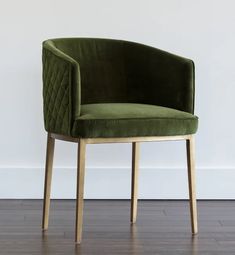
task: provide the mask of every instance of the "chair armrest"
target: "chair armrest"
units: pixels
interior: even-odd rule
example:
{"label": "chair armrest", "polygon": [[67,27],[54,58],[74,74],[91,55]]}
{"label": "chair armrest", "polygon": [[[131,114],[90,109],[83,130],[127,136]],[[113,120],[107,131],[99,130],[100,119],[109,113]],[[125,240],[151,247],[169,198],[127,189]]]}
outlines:
{"label": "chair armrest", "polygon": [[80,75],[79,66],[77,62],[72,58],[56,48],[53,42],[49,40],[43,42],[43,51],[42,55],[43,67],[43,100],[44,120],[45,128],[48,132],[52,132],[66,135],[70,135],[73,121],[75,115],[80,115]]}
{"label": "chair armrest", "polygon": [[136,100],[140,102],[150,104],[173,108],[187,112],[192,113],[194,112],[194,96],[195,92],[194,64],[192,60],[181,57],[155,48],[139,44],[137,44],[133,47],[132,45],[127,45],[126,57],[129,73],[129,81],[133,94],[133,100]]}

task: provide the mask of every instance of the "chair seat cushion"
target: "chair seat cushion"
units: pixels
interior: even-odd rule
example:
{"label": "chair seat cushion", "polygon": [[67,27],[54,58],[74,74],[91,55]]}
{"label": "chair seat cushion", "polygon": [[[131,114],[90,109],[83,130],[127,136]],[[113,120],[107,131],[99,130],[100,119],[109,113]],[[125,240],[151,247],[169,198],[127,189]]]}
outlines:
{"label": "chair seat cushion", "polygon": [[189,113],[173,109],[154,105],[125,103],[101,103],[99,104],[86,104],[81,106],[81,114],[74,122],[72,132],[72,137],[91,138],[125,137],[156,136],[168,136],[194,134],[197,130],[198,120],[196,116]]}

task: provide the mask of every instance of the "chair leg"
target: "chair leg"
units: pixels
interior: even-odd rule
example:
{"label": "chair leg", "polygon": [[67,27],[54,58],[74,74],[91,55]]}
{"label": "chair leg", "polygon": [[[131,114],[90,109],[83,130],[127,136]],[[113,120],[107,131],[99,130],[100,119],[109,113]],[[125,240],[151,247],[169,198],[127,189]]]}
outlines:
{"label": "chair leg", "polygon": [[131,223],[135,223],[136,222],[137,214],[137,209],[138,191],[138,180],[139,162],[139,143],[137,142],[133,142],[132,145],[132,168],[131,187],[131,210],[130,219]]}
{"label": "chair leg", "polygon": [[42,225],[42,229],[45,230],[48,228],[49,215],[50,203],[51,183],[52,177],[53,159],[54,153],[54,149],[55,139],[51,137],[49,133],[48,134],[47,141],[46,160],[45,171],[44,190],[43,212]]}
{"label": "chair leg", "polygon": [[75,242],[77,243],[81,243],[82,232],[83,214],[83,202],[84,186],[85,166],[85,157],[86,145],[83,139],[80,139],[79,143],[78,144],[78,148],[77,167],[77,185],[76,204],[76,217],[75,236]]}
{"label": "chair leg", "polygon": [[187,156],[188,174],[189,195],[190,200],[190,204],[191,222],[192,234],[197,234],[198,230],[197,221],[197,204],[196,199],[195,180],[195,155],[194,136],[191,136],[191,138],[187,140],[186,141]]}

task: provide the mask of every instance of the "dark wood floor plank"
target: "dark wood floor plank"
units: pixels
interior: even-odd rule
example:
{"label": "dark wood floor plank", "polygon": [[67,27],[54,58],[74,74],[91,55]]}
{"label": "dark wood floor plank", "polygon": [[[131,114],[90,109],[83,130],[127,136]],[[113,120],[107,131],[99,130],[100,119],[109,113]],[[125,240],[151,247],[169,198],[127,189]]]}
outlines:
{"label": "dark wood floor plank", "polygon": [[75,208],[75,200],[53,200],[51,203],[49,230],[44,233],[41,230],[42,200],[0,200],[0,254],[7,255],[22,254],[27,255],[52,254],[109,255],[131,254],[178,255],[224,255],[228,254],[235,255],[235,201],[198,201],[199,227],[199,234],[192,237],[190,230],[190,218],[188,201],[139,201],[137,223],[130,226],[129,219],[130,202],[125,200],[110,201],[108,200],[85,200],[83,241],[80,246],[75,245],[74,240]]}

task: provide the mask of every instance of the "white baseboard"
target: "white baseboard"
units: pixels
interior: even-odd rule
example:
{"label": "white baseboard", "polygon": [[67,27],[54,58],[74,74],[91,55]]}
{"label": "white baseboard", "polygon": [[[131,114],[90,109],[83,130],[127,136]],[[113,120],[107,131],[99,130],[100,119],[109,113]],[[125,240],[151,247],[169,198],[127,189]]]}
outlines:
{"label": "white baseboard", "polygon": [[[186,169],[158,168],[141,168],[139,179],[139,199],[188,199],[187,173]],[[85,198],[90,199],[126,199],[130,198],[130,168],[87,168],[85,180]],[[8,168],[0,167],[0,199],[41,199],[43,195],[44,175],[44,168]],[[198,199],[235,199],[235,168],[200,168],[196,170],[197,196]],[[76,183],[76,168],[55,168],[53,173],[52,192],[51,198],[71,199],[75,197]]]}

